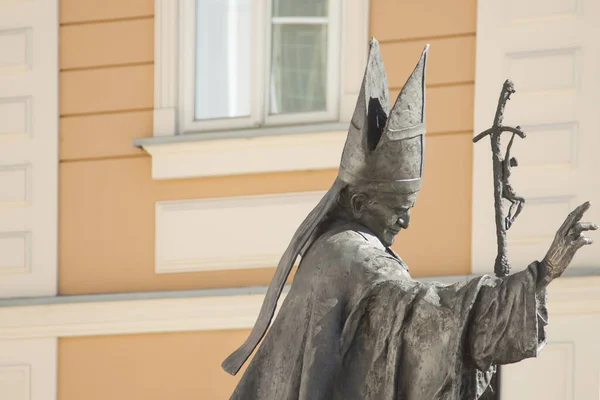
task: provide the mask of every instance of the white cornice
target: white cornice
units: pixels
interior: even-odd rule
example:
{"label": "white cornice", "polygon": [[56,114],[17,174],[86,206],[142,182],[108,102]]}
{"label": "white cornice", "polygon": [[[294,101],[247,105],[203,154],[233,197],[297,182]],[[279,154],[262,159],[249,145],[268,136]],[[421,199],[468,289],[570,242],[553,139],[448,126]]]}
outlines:
{"label": "white cornice", "polygon": [[346,130],[328,131],[246,137],[190,141],[174,141],[170,143],[162,141],[142,141],[138,144],[152,156],[152,179],[168,179],[240,174],[338,168],[345,139],[347,134]]}
{"label": "white cornice", "polygon": [[[264,297],[265,288],[258,290],[254,289],[249,295],[249,289],[238,289],[241,294],[231,294],[233,289],[228,290],[229,296],[224,293],[217,295],[215,290],[204,292],[211,293],[204,296],[159,298],[152,298],[151,294],[141,293],[131,295],[151,297],[139,299],[106,301],[112,295],[70,296],[75,302],[66,302],[63,297],[60,303],[54,300],[54,304],[39,304],[23,305],[23,301],[3,301],[0,310],[0,340],[7,339],[46,337],[59,337],[141,333],[241,329],[248,329],[253,326]],[[600,275],[580,277],[562,278],[550,285],[549,301],[550,315],[590,313],[600,313]],[[176,296],[180,292],[170,292],[169,296]],[[467,277],[453,277],[457,281]],[[95,297],[99,301],[89,301]]]}
{"label": "white cornice", "polygon": [[262,294],[185,298],[172,298],[56,304],[0,307],[0,340],[20,338],[85,336],[94,335],[125,334],[159,332],[193,331],[249,328],[253,326],[264,297]]}

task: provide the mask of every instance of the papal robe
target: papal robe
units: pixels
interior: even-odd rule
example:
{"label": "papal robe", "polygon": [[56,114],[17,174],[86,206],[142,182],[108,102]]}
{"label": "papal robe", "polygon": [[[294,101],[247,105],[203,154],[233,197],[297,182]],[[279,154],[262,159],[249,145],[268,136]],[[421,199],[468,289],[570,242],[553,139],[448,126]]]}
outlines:
{"label": "papal robe", "polygon": [[351,221],[337,221],[313,243],[304,255],[290,290],[276,318],[232,395],[231,399],[286,400],[362,400],[366,399],[387,400],[476,400],[486,388],[494,365],[511,363],[537,355],[545,340],[545,294],[536,296],[537,262],[520,272],[505,278],[482,276],[469,281],[448,285],[415,281],[410,276],[404,262],[363,226]]}

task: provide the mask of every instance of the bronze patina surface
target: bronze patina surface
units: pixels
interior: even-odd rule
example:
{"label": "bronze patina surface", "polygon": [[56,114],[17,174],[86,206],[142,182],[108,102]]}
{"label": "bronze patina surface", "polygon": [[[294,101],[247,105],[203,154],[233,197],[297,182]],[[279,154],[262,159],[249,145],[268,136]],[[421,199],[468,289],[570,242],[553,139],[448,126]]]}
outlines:
{"label": "bronze patina surface", "polygon": [[[568,215],[547,252],[520,272],[501,277],[481,276],[468,281],[449,285],[419,282],[411,278],[407,265],[390,247],[399,231],[409,228],[410,214],[422,182],[425,141],[425,73],[427,58],[427,47],[390,110],[387,80],[377,41],[373,39],[364,78],[342,157],[339,174],[332,187],[299,228],[282,258],[267,293],[256,324],[246,342],[222,363],[226,371],[235,375],[257,346],[256,353],[232,395],[231,399],[289,400],[346,400],[379,399],[384,400],[479,399],[487,389],[497,366],[536,356],[544,345],[548,313],[546,307],[546,285],[563,273],[578,250],[593,241],[582,233],[598,228],[594,223],[579,222],[590,205],[585,202]],[[298,272],[278,315],[270,327],[279,295],[297,256],[302,256]],[[498,148],[498,165],[494,170],[496,190],[508,179],[510,165],[503,165]],[[516,213],[498,217],[503,236]],[[494,140],[503,127],[499,118],[489,132]],[[512,196],[500,189],[497,196]]]}

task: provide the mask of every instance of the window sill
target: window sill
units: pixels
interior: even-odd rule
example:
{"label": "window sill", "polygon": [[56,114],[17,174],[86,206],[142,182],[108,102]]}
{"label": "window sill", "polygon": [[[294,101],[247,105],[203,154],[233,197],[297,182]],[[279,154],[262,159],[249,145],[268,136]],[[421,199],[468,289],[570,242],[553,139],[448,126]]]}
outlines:
{"label": "window sill", "polygon": [[133,145],[144,149],[152,158],[152,178],[157,180],[211,176],[338,168],[343,147],[347,135],[348,123],[321,124],[201,133],[134,139]]}

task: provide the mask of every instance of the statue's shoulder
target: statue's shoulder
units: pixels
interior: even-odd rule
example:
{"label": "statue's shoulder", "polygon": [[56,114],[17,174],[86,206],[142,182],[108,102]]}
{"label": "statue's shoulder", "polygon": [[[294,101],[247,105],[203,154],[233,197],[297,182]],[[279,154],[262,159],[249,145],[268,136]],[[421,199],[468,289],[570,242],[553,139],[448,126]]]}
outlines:
{"label": "statue's shoulder", "polygon": [[362,259],[372,259],[378,257],[390,257],[391,255],[381,241],[365,227],[353,221],[338,221],[332,224],[318,240],[318,244],[316,247],[323,251],[343,254],[347,256],[351,254],[355,261]]}
{"label": "statue's shoulder", "polygon": [[353,221],[345,221],[333,224],[321,235],[307,255],[310,257],[308,262],[321,265],[325,263],[334,266],[338,269],[347,269],[357,276],[369,276],[375,279],[377,275],[395,279],[404,279],[409,278],[408,267],[400,257],[390,249],[386,248],[378,238],[365,227]]}
{"label": "statue's shoulder", "polygon": [[353,221],[335,221],[320,238],[319,240],[330,246],[341,247],[355,247],[357,246],[376,249],[376,250],[385,251],[385,248],[379,240],[363,226]]}

